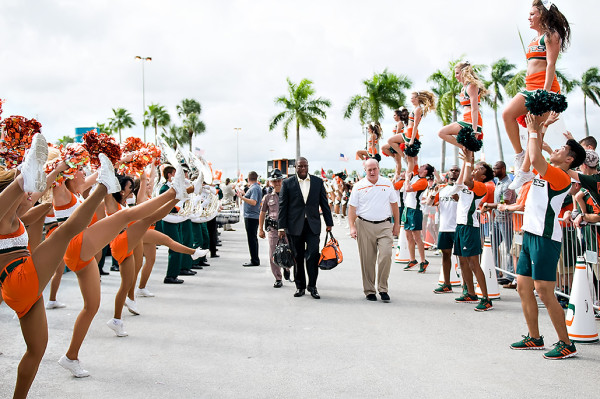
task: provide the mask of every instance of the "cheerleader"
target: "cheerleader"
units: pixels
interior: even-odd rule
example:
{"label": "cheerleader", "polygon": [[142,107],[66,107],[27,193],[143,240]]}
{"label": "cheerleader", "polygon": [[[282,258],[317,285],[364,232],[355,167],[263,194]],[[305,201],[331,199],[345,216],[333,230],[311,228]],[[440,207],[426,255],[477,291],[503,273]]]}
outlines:
{"label": "cheerleader", "polygon": [[393,117],[396,124],[393,130],[394,135],[388,139],[388,143],[382,147],[382,152],[387,155],[387,153],[394,157],[397,166],[397,170],[401,170],[401,160],[404,155],[403,147],[406,145],[407,139],[405,135],[405,129],[409,122],[409,112],[404,106],[394,111]]}
{"label": "cheerleader", "polygon": [[368,132],[369,136],[368,141],[367,150],[360,150],[356,152],[356,159],[365,160],[372,158],[376,159],[379,162],[381,159],[380,150],[380,146],[379,142],[382,137],[382,130],[380,124],[377,122],[371,122],[368,126]]}
{"label": "cheerleader", "polygon": [[[43,290],[54,274],[71,240],[89,224],[97,207],[107,193],[117,189],[112,166],[106,157],[101,154],[101,165],[98,178],[99,186],[74,212],[73,217],[58,227],[50,237],[30,252],[28,248],[28,237],[23,224],[15,212],[22,202],[28,199],[32,192],[43,192],[46,186],[44,170],[48,149],[44,137],[37,133],[33,138],[31,148],[20,167],[21,174],[0,193],[0,245],[2,252],[0,259],[0,281],[2,298],[17,314],[27,349],[18,367],[18,373],[14,394],[14,398],[25,398],[31,386],[46,348],[48,337],[48,329],[42,295]],[[57,169],[59,171],[68,169],[64,163],[60,163]]]}
{"label": "cheerleader", "polygon": [[432,92],[426,91],[418,91],[411,94],[411,102],[415,109],[409,114],[407,131],[404,138],[406,142],[405,144],[404,153],[407,158],[406,181],[410,181],[412,177],[412,172],[417,162],[417,158],[421,145],[419,138],[418,128],[421,121],[429,112],[435,109],[435,98]]}
{"label": "cheerleader", "polygon": [[503,112],[503,117],[505,128],[515,152],[515,178],[509,188],[516,189],[526,182],[533,179],[534,175],[530,170],[530,162],[521,144],[517,119],[527,113],[526,99],[539,89],[554,93],[560,93],[560,87],[556,75],[556,62],[560,53],[565,51],[570,41],[570,27],[566,18],[550,0],[534,0],[529,15],[530,28],[536,31],[537,35],[527,48],[527,64],[526,90],[516,95],[509,103]]}
{"label": "cheerleader", "polygon": [[[463,86],[459,96],[460,105],[463,106],[463,121],[455,122],[443,127],[438,134],[441,139],[451,144],[460,148],[465,149],[463,142],[458,143],[457,136],[462,128],[470,128],[475,134],[475,140],[483,140],[482,125],[482,117],[480,112],[481,96],[485,96],[487,92],[483,83],[479,78],[468,61],[460,62],[455,66],[455,77]],[[472,151],[479,150],[475,148],[467,148]]]}

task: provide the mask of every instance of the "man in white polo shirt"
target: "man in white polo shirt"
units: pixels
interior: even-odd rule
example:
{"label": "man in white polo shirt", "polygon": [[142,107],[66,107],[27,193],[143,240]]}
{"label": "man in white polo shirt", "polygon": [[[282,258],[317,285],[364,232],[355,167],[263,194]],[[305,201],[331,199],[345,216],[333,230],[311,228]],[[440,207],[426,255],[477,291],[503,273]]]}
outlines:
{"label": "man in white polo shirt", "polygon": [[398,235],[400,227],[399,223],[398,198],[397,193],[390,180],[379,175],[379,163],[374,159],[370,159],[363,163],[367,176],[354,185],[349,201],[349,210],[348,215],[351,237],[357,239],[361,266],[364,292],[367,300],[376,301],[375,280],[376,276],[375,265],[378,264],[378,272],[377,287],[382,301],[389,302],[390,298],[388,292],[388,280],[391,264],[393,236]]}

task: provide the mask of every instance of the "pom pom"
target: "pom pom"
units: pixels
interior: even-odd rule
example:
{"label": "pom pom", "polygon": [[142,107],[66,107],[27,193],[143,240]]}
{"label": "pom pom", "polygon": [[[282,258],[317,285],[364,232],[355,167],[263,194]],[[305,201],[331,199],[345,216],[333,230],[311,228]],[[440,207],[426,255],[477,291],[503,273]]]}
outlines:
{"label": "pom pom", "polygon": [[480,150],[483,144],[482,139],[478,139],[478,136],[482,137],[482,134],[480,133],[476,135],[473,130],[471,126],[466,127],[462,127],[457,136],[457,142],[468,150],[471,151],[476,152]]}
{"label": "pom pom", "polygon": [[153,144],[150,143],[146,145],[147,147],[148,152],[154,159],[154,165],[158,167],[160,164],[161,157],[162,153],[159,147]]}
{"label": "pom pom", "polygon": [[534,92],[529,94],[528,93],[525,103],[525,105],[531,114],[538,116],[542,115],[552,110],[552,94],[544,90],[539,89]]}
{"label": "pom pom", "polygon": [[90,162],[90,157],[89,153],[83,145],[78,143],[72,143],[67,146],[64,153],[64,159],[69,167],[75,169],[86,164]]}
{"label": "pom pom", "polygon": [[23,162],[24,155],[25,151],[31,147],[31,142],[34,135],[41,132],[42,125],[35,119],[27,119],[21,116],[10,116],[2,121],[0,124],[3,134],[0,144],[0,155],[5,161],[7,169],[13,168]]}
{"label": "pom pom", "polygon": [[128,137],[122,145],[122,148],[124,152],[134,152],[141,149],[145,147],[145,145],[143,141],[139,138],[135,137]]}
{"label": "pom pom", "polygon": [[418,154],[420,150],[421,146],[421,142],[417,139],[415,139],[412,146],[407,143],[405,145],[404,154],[410,157],[416,157]]}
{"label": "pom pom", "polygon": [[525,128],[527,128],[527,126],[525,120],[526,114],[519,116],[516,120],[518,124]]}
{"label": "pom pom", "polygon": [[103,133],[98,134],[95,129],[84,134],[83,138],[84,144],[90,155],[90,164],[96,168],[100,166],[98,155],[103,152],[111,161],[113,165],[120,160],[122,152],[118,143],[116,143],[115,139]]}
{"label": "pom pom", "polygon": [[564,95],[557,93],[551,93],[550,100],[551,105],[550,106],[552,111],[553,111],[559,114],[563,112],[567,109],[568,105],[566,98]]}

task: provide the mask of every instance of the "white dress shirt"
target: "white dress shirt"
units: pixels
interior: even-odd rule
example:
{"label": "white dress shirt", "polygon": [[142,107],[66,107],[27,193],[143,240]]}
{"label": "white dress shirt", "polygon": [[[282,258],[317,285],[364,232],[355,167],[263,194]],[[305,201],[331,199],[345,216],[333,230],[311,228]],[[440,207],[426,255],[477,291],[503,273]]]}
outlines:
{"label": "white dress shirt", "polygon": [[310,189],[310,174],[307,174],[307,177],[304,179],[302,179],[298,176],[297,176],[299,184],[305,204],[306,204]]}

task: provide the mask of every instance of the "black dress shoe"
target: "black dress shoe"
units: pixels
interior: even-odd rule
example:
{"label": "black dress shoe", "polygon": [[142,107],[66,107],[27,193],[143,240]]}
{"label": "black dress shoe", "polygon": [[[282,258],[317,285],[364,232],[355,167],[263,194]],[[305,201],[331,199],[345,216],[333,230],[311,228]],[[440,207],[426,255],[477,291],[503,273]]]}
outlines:
{"label": "black dress shoe", "polygon": [[119,267],[117,266],[111,266],[110,270],[113,271],[117,272],[119,271]]}
{"label": "black dress shoe", "polygon": [[258,266],[261,265],[256,263],[250,262],[248,262],[243,264],[244,267],[251,267]]}
{"label": "black dress shoe", "polygon": [[211,256],[209,257],[214,258],[219,258],[220,256],[219,255],[215,253],[216,254],[211,254]]}
{"label": "black dress shoe", "polygon": [[294,297],[300,297],[305,295],[305,289],[297,289],[295,293],[294,292]]}
{"label": "black dress shoe", "polygon": [[201,262],[197,263],[198,266],[207,267],[205,266],[210,266],[210,264],[209,264],[205,261],[200,261]]}
{"label": "black dress shoe", "polygon": [[164,283],[167,284],[180,284],[184,282],[184,281],[175,277],[173,277],[167,276],[166,278],[165,276]]}
{"label": "black dress shoe", "polygon": [[390,302],[390,297],[387,292],[380,292],[379,294],[381,298],[382,301],[386,303],[389,302]]}
{"label": "black dress shoe", "polygon": [[200,265],[193,265],[192,264],[191,269],[200,270],[204,268]]}
{"label": "black dress shoe", "polygon": [[377,298],[375,294],[368,294],[367,296],[366,294],[366,299],[369,301],[377,301]]}
{"label": "black dress shoe", "polygon": [[196,274],[197,273],[193,271],[188,269],[184,269],[179,272],[180,277],[181,276],[192,276]]}
{"label": "black dress shoe", "polygon": [[100,270],[100,275],[109,275],[110,273],[103,270]]}
{"label": "black dress shoe", "polygon": [[280,288],[284,285],[283,284],[281,280],[276,280],[276,281],[273,286],[275,288]]}
{"label": "black dress shoe", "polygon": [[499,285],[502,285],[507,284],[511,282],[512,281],[506,278],[499,278],[497,281]]}
{"label": "black dress shoe", "polygon": [[316,286],[311,292],[311,296],[315,299],[319,299],[321,298],[318,292]]}

